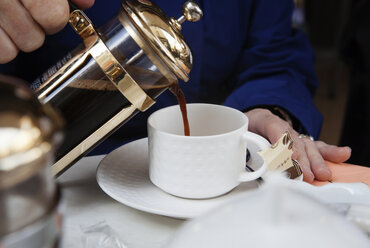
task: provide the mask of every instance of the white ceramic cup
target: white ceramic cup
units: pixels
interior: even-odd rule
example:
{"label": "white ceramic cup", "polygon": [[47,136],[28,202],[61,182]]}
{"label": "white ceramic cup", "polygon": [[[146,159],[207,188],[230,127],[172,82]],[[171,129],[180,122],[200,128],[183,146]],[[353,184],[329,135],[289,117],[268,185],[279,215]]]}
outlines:
{"label": "white ceramic cup", "polygon": [[[180,109],[177,105],[158,110],[149,117],[148,122],[149,157],[149,175],[152,183],[166,192],[176,196],[195,199],[215,197],[228,192],[241,183],[259,178],[267,169],[266,163],[261,159],[253,159],[263,164],[258,166],[252,165],[252,168],[259,168],[253,172],[245,171],[247,147],[253,146],[255,151],[269,148],[269,143],[258,135],[248,132],[248,119],[246,115],[238,110],[220,105],[206,104],[187,104],[188,115],[191,136],[184,136],[183,124]],[[252,157],[260,155],[251,154]]]}

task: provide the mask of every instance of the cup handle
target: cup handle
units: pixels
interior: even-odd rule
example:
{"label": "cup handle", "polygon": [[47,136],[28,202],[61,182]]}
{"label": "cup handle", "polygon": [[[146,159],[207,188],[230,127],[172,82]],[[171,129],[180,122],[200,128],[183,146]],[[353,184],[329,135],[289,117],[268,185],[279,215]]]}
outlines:
{"label": "cup handle", "polygon": [[[248,147],[252,145],[252,146],[257,147],[258,151],[266,149],[270,147],[271,146],[269,142],[265,139],[262,137],[249,131],[242,135],[242,140],[246,143]],[[248,172],[246,171],[241,173],[240,178],[239,176],[239,181],[243,182],[250,181],[254,180],[262,176],[266,171],[268,167],[265,161],[263,161],[263,163],[261,167],[257,170],[253,172]],[[256,155],[251,153],[251,156]],[[253,163],[252,166],[253,168]]]}

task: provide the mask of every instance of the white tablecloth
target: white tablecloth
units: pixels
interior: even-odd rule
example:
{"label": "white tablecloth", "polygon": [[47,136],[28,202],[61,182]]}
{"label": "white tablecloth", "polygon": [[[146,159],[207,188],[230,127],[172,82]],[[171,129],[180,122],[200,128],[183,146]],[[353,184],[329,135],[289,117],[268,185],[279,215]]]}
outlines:
{"label": "white tablecloth", "polygon": [[107,225],[124,244],[129,248],[133,248],[162,247],[174,233],[184,222],[183,220],[175,219],[143,212],[124,205],[114,200],[105,194],[100,188],[96,180],[96,170],[99,163],[104,156],[96,156],[86,157],[82,159],[57,179],[61,186],[63,203],[62,211],[64,215],[63,222],[62,248],[79,248],[84,247],[84,243],[83,239],[89,236],[85,229],[95,224]]}
{"label": "white tablecloth", "polygon": [[[99,163],[105,156],[93,156],[83,158],[70,169],[57,179],[62,189],[63,206],[62,211],[64,214],[64,225],[62,239],[62,248],[85,248],[84,243],[84,239],[93,237],[86,230],[97,224],[106,227],[114,233],[116,237],[124,243],[127,248],[152,248],[163,247],[167,242],[185,221],[177,219],[156,215],[140,211],[124,205],[112,199],[101,190],[96,180],[96,170]],[[370,204],[368,196],[370,193],[369,188],[363,184],[347,184],[335,183],[320,187],[314,187],[304,183],[295,182],[294,187],[326,203],[335,204],[333,203],[365,204],[366,206]],[[95,246],[100,248],[113,247],[112,246]],[[95,248],[90,245],[88,248]]]}

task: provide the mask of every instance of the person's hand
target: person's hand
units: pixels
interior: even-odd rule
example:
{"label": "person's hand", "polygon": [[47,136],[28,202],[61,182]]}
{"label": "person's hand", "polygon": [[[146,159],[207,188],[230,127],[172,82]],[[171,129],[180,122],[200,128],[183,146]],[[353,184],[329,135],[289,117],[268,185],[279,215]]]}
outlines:
{"label": "person's hand", "polygon": [[340,163],[348,160],[351,154],[351,149],[348,147],[339,147],[327,144],[322,141],[313,141],[308,138],[299,138],[299,134],[286,122],[266,109],[256,108],[245,113],[249,119],[249,130],[262,136],[269,140],[273,144],[278,140],[285,131],[289,131],[290,134],[293,140],[293,153],[292,158],[298,160],[303,172],[304,181],[311,182],[315,179],[323,181],[331,180],[332,175],[330,170],[326,165],[324,161],[325,160],[337,163]]}
{"label": "person's hand", "polygon": [[[14,59],[20,50],[26,52],[30,52],[40,47],[43,43],[45,38],[45,34],[53,34],[59,31],[67,24],[69,16],[69,6],[67,0],[0,0],[0,64],[6,63]],[[72,0],[76,5],[82,9],[90,7],[94,2],[94,0]]]}

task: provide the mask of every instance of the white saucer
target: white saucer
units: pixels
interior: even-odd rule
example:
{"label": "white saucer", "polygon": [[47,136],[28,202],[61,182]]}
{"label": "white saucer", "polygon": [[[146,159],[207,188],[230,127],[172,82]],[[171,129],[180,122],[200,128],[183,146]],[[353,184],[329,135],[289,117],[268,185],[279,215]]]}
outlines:
{"label": "white saucer", "polygon": [[124,145],[108,154],[101,162],[97,170],[97,182],[104,192],[117,201],[133,208],[160,215],[184,219],[196,217],[244,192],[258,188],[259,185],[257,181],[243,183],[227,194],[216,198],[196,200],[180,198],[169,194],[163,191],[152,184],[149,178],[148,163],[148,150],[147,137]]}

